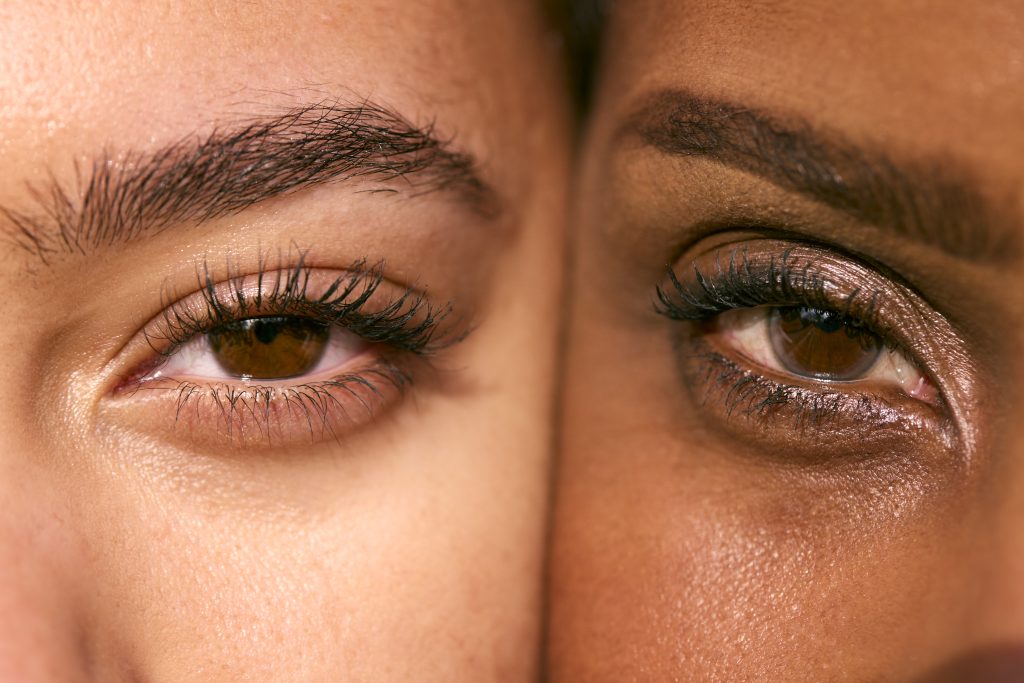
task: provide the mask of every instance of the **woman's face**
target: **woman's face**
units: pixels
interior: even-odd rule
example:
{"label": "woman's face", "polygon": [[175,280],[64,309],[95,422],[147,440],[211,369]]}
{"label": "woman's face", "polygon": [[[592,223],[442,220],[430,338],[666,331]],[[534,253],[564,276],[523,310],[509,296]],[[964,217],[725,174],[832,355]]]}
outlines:
{"label": "woman's face", "polygon": [[611,14],[596,102],[584,144],[574,249],[573,310],[568,338],[563,443],[555,509],[550,663],[554,680],[872,681],[977,680],[1019,660],[1024,634],[1024,434],[1021,424],[1024,328],[1024,18],[1017,3],[776,2],[752,3],[621,0]]}
{"label": "woman's face", "polygon": [[85,6],[7,2],[0,11],[0,241],[0,373],[5,385],[0,427],[0,678],[4,680],[226,680],[530,681],[539,623],[541,564],[568,136],[558,65],[538,15],[525,3],[356,1],[308,3],[98,3]]}

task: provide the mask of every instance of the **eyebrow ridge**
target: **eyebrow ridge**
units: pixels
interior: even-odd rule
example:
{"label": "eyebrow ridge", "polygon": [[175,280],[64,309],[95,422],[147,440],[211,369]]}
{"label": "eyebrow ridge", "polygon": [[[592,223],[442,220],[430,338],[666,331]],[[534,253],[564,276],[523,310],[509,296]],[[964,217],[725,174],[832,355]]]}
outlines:
{"label": "eyebrow ridge", "polygon": [[819,132],[803,119],[780,116],[723,101],[701,97],[684,91],[668,90],[654,94],[627,122],[622,133],[638,133],[645,143],[672,155],[705,157],[755,175],[848,214],[862,222],[876,225],[967,260],[1004,260],[1021,254],[1019,232],[1003,225],[1010,223],[982,198],[967,173],[947,161],[915,159],[897,163],[885,153],[853,145],[839,135]]}
{"label": "eyebrow ridge", "polygon": [[[251,119],[234,128],[220,126],[204,136],[188,136],[150,153],[103,153],[84,169],[76,162],[74,183],[66,188],[52,174],[47,182],[28,187],[35,211],[20,211],[0,206],[0,215],[13,242],[48,263],[57,252],[78,253],[131,240],[182,222],[200,223],[239,212],[259,202],[313,186],[355,178],[365,178],[385,183],[400,179],[418,195],[451,188],[476,210],[486,215],[495,212],[494,191],[480,178],[474,158],[451,147],[450,140],[437,137],[433,123],[419,127],[388,107],[367,101],[352,106],[325,100],[269,117]],[[372,192],[397,192],[396,187],[378,187]]]}

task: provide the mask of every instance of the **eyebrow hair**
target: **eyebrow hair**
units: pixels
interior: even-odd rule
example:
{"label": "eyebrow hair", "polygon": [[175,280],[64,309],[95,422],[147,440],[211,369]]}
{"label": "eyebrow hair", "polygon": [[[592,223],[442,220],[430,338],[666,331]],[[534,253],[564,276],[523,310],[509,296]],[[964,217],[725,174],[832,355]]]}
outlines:
{"label": "eyebrow hair", "polygon": [[621,133],[639,133],[645,143],[672,155],[704,157],[763,178],[784,189],[794,191],[854,217],[967,260],[1003,260],[1021,255],[1019,230],[1013,229],[1012,222],[983,198],[967,172],[945,159],[915,159],[897,162],[882,151],[853,145],[841,135],[818,132],[804,119],[781,116],[719,100],[704,98],[684,91],[670,90],[656,93],[627,121]]}
{"label": "eyebrow hair", "polygon": [[[77,253],[132,240],[182,222],[199,223],[240,212],[262,201],[326,183],[361,178],[389,183],[400,179],[417,194],[453,189],[474,209],[487,216],[497,212],[494,191],[479,176],[476,162],[468,153],[451,148],[450,140],[437,137],[433,124],[419,127],[386,106],[367,102],[349,106],[336,102],[318,102],[269,117],[250,119],[234,127],[220,127],[203,136],[189,136],[149,153],[102,154],[83,170],[80,164],[75,165],[75,182],[68,188],[51,175],[47,182],[29,187],[33,210],[24,211],[0,207],[0,217],[12,242],[47,262],[57,253]],[[393,184],[372,188],[370,192],[398,192]]]}

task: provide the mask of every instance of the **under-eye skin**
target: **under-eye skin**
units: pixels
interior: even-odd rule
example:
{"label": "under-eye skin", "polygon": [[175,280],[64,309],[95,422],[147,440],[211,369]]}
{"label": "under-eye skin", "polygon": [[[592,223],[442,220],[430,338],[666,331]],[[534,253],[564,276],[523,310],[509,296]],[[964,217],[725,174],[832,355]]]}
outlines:
{"label": "under-eye skin", "polygon": [[671,268],[656,294],[656,311],[676,322],[671,329],[683,381],[698,411],[729,434],[757,450],[815,459],[898,451],[916,443],[938,444],[943,452],[955,450],[971,439],[971,428],[959,404],[964,388],[960,344],[951,326],[918,293],[895,278],[840,251],[818,245],[743,233],[711,237],[689,249]]}
{"label": "under-eye skin", "polygon": [[373,420],[398,400],[422,373],[430,372],[432,355],[465,336],[451,320],[449,304],[434,304],[423,291],[387,281],[382,264],[355,263],[342,271],[307,267],[301,254],[294,265],[268,268],[264,262],[252,273],[234,273],[220,281],[205,264],[198,272],[196,291],[170,302],[121,353],[128,371],[122,372],[107,401],[118,411],[131,413],[135,428],[214,447],[284,447],[338,439]]}

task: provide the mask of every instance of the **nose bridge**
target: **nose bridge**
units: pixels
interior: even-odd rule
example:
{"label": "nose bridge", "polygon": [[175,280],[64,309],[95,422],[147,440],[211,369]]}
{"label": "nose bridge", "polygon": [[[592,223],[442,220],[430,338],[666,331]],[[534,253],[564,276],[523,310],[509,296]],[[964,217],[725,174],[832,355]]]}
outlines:
{"label": "nose bridge", "polygon": [[87,680],[87,670],[75,606],[76,556],[79,552],[53,484],[30,455],[19,446],[16,429],[0,429],[0,682],[15,681],[30,683]]}

